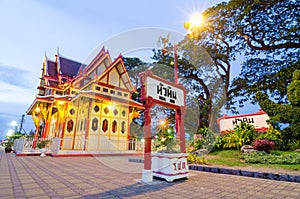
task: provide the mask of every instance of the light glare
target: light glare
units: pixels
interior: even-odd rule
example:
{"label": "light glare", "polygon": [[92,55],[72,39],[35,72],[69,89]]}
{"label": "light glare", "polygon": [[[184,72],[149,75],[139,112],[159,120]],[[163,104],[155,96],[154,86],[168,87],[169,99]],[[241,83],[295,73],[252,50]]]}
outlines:
{"label": "light glare", "polygon": [[201,14],[195,14],[190,21],[190,28],[200,27],[202,25],[203,21],[203,15]]}
{"label": "light glare", "polygon": [[17,122],[15,121],[11,121],[9,124],[12,126],[17,126]]}
{"label": "light glare", "polygon": [[12,135],[14,131],[10,129],[11,130],[8,130],[7,134],[5,135],[10,136]]}

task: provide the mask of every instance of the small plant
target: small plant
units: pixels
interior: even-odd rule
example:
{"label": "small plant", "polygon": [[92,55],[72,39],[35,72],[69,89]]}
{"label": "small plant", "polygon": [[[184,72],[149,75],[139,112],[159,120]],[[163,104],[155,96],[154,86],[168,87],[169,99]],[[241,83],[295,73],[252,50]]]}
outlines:
{"label": "small plant", "polygon": [[12,149],[14,142],[9,140],[5,141],[7,142],[4,142],[5,151],[6,153],[10,153],[12,150]]}
{"label": "small plant", "polygon": [[207,160],[203,157],[205,156],[198,156],[195,154],[188,154],[188,155],[187,159],[188,163],[203,164],[207,164]]}
{"label": "small plant", "polygon": [[214,148],[216,150],[222,150],[225,143],[225,142],[224,138],[223,140],[224,136],[218,136],[215,143]]}
{"label": "small plant", "polygon": [[37,148],[43,149],[41,148],[46,148],[50,142],[50,140],[42,140],[37,143]]}
{"label": "small plant", "polygon": [[268,153],[270,153],[270,149],[271,150],[275,148],[275,144],[274,141],[270,141],[266,139],[262,139],[264,140],[255,140],[253,143],[253,148],[260,151],[264,151]]}
{"label": "small plant", "polygon": [[293,150],[300,149],[300,140],[291,140],[288,144],[288,148],[293,151]]}
{"label": "small plant", "polygon": [[180,149],[179,144],[174,135],[175,133],[173,129],[171,128],[164,128],[166,129],[162,129],[158,132],[156,142],[154,146],[155,151],[157,152],[164,153],[176,153],[180,152]]}

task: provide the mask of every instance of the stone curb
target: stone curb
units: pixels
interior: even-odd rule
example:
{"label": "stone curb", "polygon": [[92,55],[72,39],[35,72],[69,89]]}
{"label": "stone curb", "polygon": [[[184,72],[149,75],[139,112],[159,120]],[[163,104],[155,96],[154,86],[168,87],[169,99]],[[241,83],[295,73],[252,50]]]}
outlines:
{"label": "stone curb", "polygon": [[144,159],[128,158],[128,162],[142,163],[144,163]]}
{"label": "stone curb", "polygon": [[[300,176],[285,174],[277,174],[265,172],[259,172],[251,171],[236,169],[223,168],[206,166],[198,165],[189,165],[189,169],[191,170],[208,172],[224,174],[241,176],[259,178],[267,179],[272,180],[284,181],[291,182],[295,182],[300,183]],[[128,161],[129,162],[144,163],[144,160],[142,159],[129,158]]]}
{"label": "stone curb", "polygon": [[295,175],[283,174],[277,174],[265,172],[261,172],[251,171],[236,169],[223,168],[213,167],[198,165],[189,165],[189,169],[192,170],[202,171],[207,172],[217,173],[224,174],[241,176],[250,177],[267,179],[274,180],[291,182],[295,182],[300,183],[300,176]]}

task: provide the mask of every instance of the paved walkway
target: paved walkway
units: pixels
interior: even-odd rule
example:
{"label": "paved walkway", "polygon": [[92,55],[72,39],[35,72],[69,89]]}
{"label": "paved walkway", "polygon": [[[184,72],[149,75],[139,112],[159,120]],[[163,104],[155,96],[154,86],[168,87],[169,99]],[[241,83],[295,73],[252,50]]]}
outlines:
{"label": "paved walkway", "polygon": [[190,171],[190,178],[187,180],[181,180],[173,183],[157,180],[150,184],[145,184],[140,182],[141,176],[141,171],[143,164],[127,162],[128,157],[94,157],[70,157],[58,158],[33,156],[17,157],[13,154],[8,154],[2,153],[0,156],[0,198],[74,198],[149,198],[153,199],[158,198],[296,198],[300,198],[300,183],[285,182],[245,177],[210,173],[197,171]]}

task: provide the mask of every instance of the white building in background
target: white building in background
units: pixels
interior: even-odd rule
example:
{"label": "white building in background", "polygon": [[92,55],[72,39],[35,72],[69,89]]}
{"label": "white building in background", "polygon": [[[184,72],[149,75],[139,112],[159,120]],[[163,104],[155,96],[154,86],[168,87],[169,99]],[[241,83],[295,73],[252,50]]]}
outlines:
{"label": "white building in background", "polygon": [[223,134],[234,129],[234,127],[242,122],[248,123],[253,125],[257,131],[262,132],[266,132],[269,126],[270,125],[266,122],[271,119],[269,117],[261,108],[258,112],[251,114],[243,114],[234,116],[230,116],[224,115],[223,117],[219,118],[218,119],[218,123],[221,135],[222,134]]}

